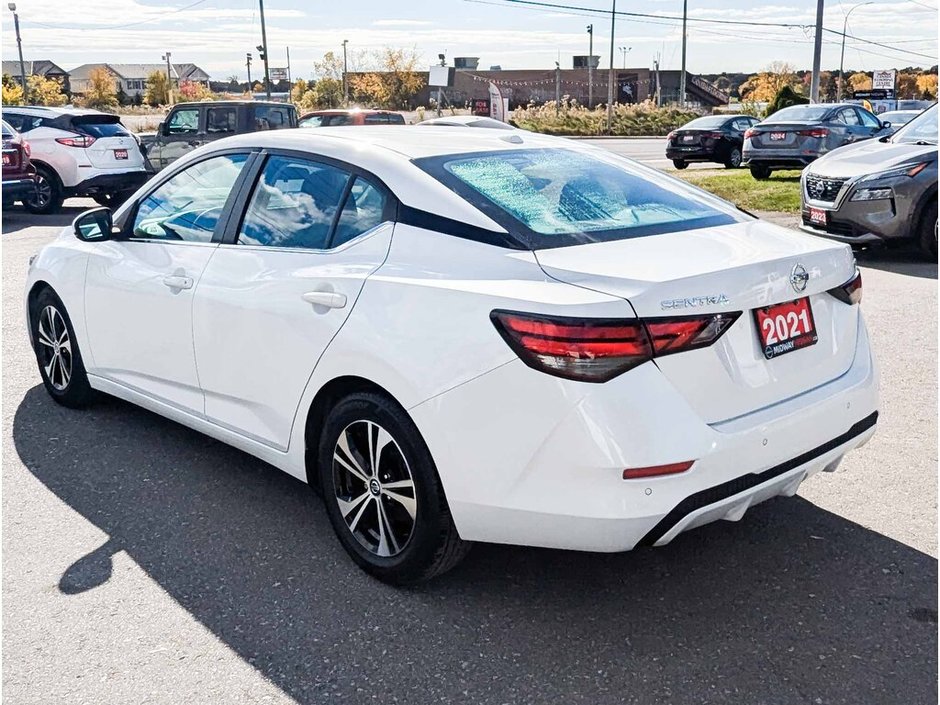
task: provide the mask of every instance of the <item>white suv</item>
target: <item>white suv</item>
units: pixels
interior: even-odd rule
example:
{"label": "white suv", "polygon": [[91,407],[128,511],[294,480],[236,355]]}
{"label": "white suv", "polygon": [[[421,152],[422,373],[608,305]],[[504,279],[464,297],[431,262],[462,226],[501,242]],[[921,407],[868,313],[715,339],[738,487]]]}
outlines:
{"label": "white suv", "polygon": [[75,196],[90,196],[103,205],[113,206],[121,202],[142,184],[150,176],[145,170],[144,159],[136,138],[122,125],[118,116],[85,109],[11,106],[3,108],[3,118],[15,128],[29,141],[32,151],[32,160],[37,172],[37,189],[34,198],[23,203],[29,212],[47,214],[57,211],[65,198]]}

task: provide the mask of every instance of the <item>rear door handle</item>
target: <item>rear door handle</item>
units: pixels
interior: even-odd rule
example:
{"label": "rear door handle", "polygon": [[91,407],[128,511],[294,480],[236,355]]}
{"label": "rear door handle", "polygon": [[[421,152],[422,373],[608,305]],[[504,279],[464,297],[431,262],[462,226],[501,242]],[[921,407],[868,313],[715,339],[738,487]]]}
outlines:
{"label": "rear door handle", "polygon": [[172,289],[191,289],[194,284],[193,278],[181,275],[168,275],[162,278],[163,284]]}
{"label": "rear door handle", "polygon": [[345,294],[334,292],[313,291],[302,294],[302,299],[307,302],[316,305],[337,309],[344,308],[347,302],[347,298]]}

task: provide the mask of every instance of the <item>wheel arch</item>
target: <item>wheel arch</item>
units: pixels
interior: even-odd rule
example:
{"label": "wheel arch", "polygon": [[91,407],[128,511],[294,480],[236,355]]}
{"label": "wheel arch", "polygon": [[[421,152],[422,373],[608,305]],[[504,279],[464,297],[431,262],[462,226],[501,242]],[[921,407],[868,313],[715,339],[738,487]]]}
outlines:
{"label": "wheel arch", "polygon": [[48,289],[61,301],[61,297],[59,297],[53,286],[43,279],[38,279],[30,288],[27,294],[25,312],[26,317],[27,329],[31,346],[36,346],[33,337],[32,315],[35,303],[42,292]]}
{"label": "wheel arch", "polygon": [[316,465],[320,431],[330,409],[342,398],[357,392],[370,392],[382,395],[397,405],[407,415],[407,411],[391,392],[375,382],[357,375],[345,375],[332,379],[320,387],[309,406],[306,415],[304,427],[304,461],[307,483],[313,487],[319,489],[319,483]]}
{"label": "wheel arch", "polygon": [[912,238],[918,238],[921,231],[922,220],[924,217],[929,205],[937,202],[938,196],[938,190],[936,184],[933,187],[926,190],[921,196],[916,204],[914,214],[912,221],[914,225],[914,232],[910,234]]}

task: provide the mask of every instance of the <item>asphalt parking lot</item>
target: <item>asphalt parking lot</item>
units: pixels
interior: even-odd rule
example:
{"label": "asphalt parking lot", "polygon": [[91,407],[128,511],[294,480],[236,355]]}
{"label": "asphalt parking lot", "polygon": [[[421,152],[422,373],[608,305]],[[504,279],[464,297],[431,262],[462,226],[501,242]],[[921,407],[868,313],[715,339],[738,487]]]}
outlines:
{"label": "asphalt parking lot", "polygon": [[848,457],[836,473],[812,477],[794,498],[774,500],[754,508],[737,524],[722,522],[682,535],[668,547],[607,556],[478,544],[458,569],[418,589],[396,590],[372,580],[352,565],[334,538],[319,501],[304,485],[251,457],[128,404],[110,399],[83,413],[58,407],[44,393],[25,334],[21,303],[27,259],[82,210],[83,201],[71,201],[62,215],[37,218],[15,210],[3,218],[3,691],[10,703],[421,703],[674,703],[915,705],[937,702],[937,266],[900,252],[863,254],[864,309],[882,371],[882,407],[878,433],[868,445]]}

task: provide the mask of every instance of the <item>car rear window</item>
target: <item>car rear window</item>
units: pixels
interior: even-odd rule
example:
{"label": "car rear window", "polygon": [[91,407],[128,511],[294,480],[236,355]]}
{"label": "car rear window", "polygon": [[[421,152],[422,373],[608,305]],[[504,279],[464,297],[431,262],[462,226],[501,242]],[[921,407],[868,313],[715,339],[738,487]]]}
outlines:
{"label": "car rear window", "polygon": [[799,121],[820,120],[831,110],[831,106],[819,106],[802,105],[788,107],[774,113],[766,119],[767,122],[774,121]]}
{"label": "car rear window", "polygon": [[632,169],[625,163],[561,148],[488,152],[418,159],[415,163],[513,233],[517,234],[533,249],[624,239],[726,224],[745,220],[731,206],[667,177]]}
{"label": "car rear window", "polygon": [[119,136],[129,136],[127,129],[121,124],[117,116],[103,115],[101,116],[81,116],[73,117],[71,121],[72,127],[79,132],[97,138],[101,138]]}
{"label": "car rear window", "polygon": [[728,120],[728,116],[707,116],[693,120],[680,128],[681,129],[708,129],[719,128]]}

